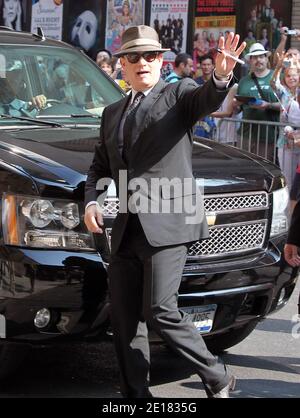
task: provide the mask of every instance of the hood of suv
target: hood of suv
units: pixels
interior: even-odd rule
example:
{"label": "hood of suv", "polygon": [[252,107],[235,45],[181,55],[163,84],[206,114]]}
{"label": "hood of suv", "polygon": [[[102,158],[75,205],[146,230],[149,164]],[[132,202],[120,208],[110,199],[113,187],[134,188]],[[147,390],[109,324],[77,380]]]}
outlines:
{"label": "hood of suv", "polygon": [[0,134],[0,148],[3,158],[6,162],[16,166],[28,175],[32,177],[38,185],[50,186],[66,187],[69,189],[76,189],[80,183],[85,181],[87,171],[92,160],[94,149],[99,137],[99,128],[43,128],[8,131]]}
{"label": "hood of suv", "polygon": [[273,178],[280,175],[280,169],[270,162],[264,159],[244,151],[239,150],[231,146],[223,145],[211,140],[203,139],[194,141],[193,154],[193,175],[198,179],[204,179],[205,192],[209,194],[214,193],[222,193],[240,191],[247,191],[264,190],[269,191],[272,185]]}
{"label": "hood of suv", "polygon": [[[5,162],[16,166],[35,180],[38,185],[43,184],[44,188],[54,183],[58,187],[65,187],[69,189],[77,189],[80,184],[85,181],[87,171],[91,163],[95,146],[99,137],[99,129],[95,127],[81,128],[43,128],[20,130],[2,132],[0,138],[0,147],[2,158]],[[241,152],[232,147],[224,146],[209,140],[196,141],[193,151],[193,160],[194,176],[199,179],[204,179],[205,193],[218,193],[231,191],[269,190],[274,176],[280,174],[279,169],[265,160],[256,158],[245,152]]]}

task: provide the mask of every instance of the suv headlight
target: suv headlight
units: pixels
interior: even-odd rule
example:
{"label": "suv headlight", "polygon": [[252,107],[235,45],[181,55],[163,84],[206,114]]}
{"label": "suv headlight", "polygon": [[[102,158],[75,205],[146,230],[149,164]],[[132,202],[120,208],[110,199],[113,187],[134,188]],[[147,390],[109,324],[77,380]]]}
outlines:
{"label": "suv headlight", "polygon": [[273,211],[272,218],[271,233],[271,237],[285,233],[288,231],[288,223],[289,201],[289,195],[287,187],[282,188],[273,192]]}
{"label": "suv headlight", "polygon": [[3,234],[5,243],[9,245],[24,246],[39,248],[68,249],[79,250],[94,250],[94,247],[92,235],[88,232],[83,222],[83,207],[78,203],[66,200],[58,199],[50,199],[38,197],[7,194],[3,194],[2,216]]}

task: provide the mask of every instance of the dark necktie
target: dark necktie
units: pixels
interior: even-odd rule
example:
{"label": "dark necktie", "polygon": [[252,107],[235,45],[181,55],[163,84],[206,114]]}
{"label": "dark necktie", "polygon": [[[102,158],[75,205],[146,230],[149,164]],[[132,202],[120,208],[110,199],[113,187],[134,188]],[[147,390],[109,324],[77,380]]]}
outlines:
{"label": "dark necktie", "polygon": [[129,151],[130,151],[132,135],[132,130],[135,117],[138,108],[142,100],[145,96],[142,92],[138,92],[135,96],[133,101],[128,108],[126,112],[126,116],[123,128],[123,150],[122,155],[125,162],[128,163]]}

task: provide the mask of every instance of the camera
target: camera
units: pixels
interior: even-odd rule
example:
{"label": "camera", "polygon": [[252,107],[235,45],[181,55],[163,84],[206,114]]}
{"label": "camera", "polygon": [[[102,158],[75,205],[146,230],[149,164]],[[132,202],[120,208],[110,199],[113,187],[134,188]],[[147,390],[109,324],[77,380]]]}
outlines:
{"label": "camera", "polygon": [[300,34],[299,31],[300,30],[294,29],[290,29],[286,27],[283,27],[281,30],[282,33],[286,35],[294,36],[298,36]]}
{"label": "camera", "polygon": [[289,68],[291,65],[291,61],[287,59],[284,59],[282,65],[284,66],[282,67]]}

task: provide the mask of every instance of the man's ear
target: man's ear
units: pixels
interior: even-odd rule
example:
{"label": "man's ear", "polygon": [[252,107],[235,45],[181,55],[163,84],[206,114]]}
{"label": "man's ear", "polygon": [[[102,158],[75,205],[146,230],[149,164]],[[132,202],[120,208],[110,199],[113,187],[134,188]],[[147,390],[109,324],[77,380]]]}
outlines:
{"label": "man's ear", "polygon": [[183,71],[186,65],[184,62],[181,62],[179,65],[179,69]]}
{"label": "man's ear", "polygon": [[158,56],[158,58],[162,67],[163,64],[163,55],[161,52]]}
{"label": "man's ear", "polygon": [[120,61],[122,69],[124,70],[125,68],[125,58],[124,57],[120,57]]}

